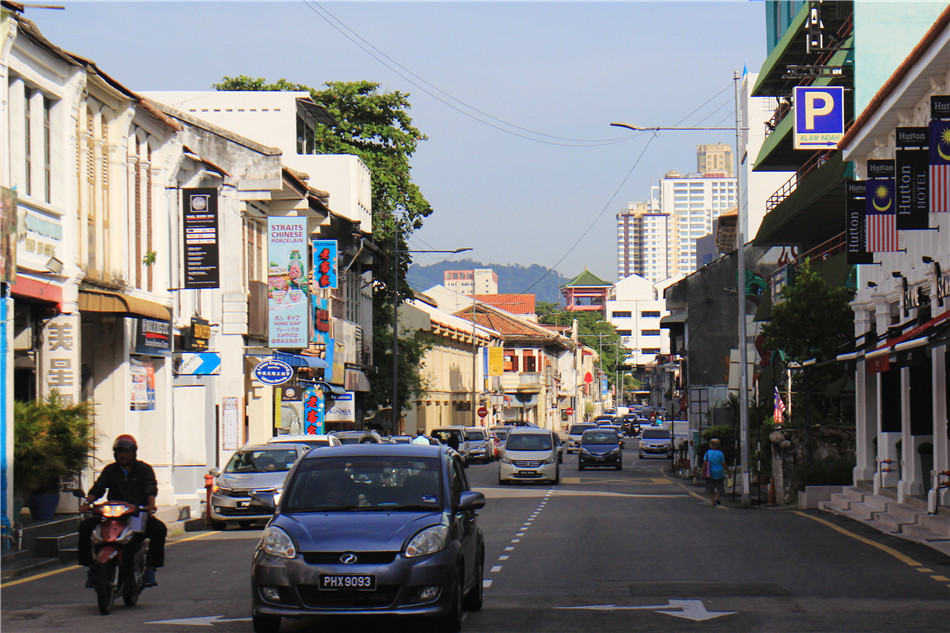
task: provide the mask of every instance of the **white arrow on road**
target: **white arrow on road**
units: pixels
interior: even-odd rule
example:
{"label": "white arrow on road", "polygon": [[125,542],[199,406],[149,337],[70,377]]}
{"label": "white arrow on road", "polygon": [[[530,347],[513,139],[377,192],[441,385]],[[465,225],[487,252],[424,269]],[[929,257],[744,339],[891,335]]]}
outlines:
{"label": "white arrow on road", "polygon": [[[712,612],[708,611],[701,600],[676,600],[670,599],[666,605],[637,606],[609,605],[590,605],[566,607],[556,607],[562,609],[572,609],[606,611],[633,610],[652,610],[676,617],[697,621],[702,621],[736,613],[737,612]],[[673,611],[668,609],[677,609],[680,611]]]}
{"label": "white arrow on road", "polygon": [[224,618],[224,616],[201,616],[197,617],[147,622],[145,624],[187,625],[194,626],[212,626],[213,624],[220,623],[246,621],[251,621],[250,617],[238,618]]}

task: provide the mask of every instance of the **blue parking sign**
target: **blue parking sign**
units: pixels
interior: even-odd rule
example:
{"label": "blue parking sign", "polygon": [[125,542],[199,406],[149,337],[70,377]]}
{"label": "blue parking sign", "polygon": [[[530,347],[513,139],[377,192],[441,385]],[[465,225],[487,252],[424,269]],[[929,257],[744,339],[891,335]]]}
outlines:
{"label": "blue parking sign", "polygon": [[834,149],[844,134],[844,88],[839,86],[800,86],[794,88],[794,106],[795,110],[794,131],[794,149]]}

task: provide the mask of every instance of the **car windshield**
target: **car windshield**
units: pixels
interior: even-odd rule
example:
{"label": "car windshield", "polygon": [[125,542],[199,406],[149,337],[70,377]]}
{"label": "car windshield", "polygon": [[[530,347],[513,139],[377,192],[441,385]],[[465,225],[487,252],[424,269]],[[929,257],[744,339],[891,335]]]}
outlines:
{"label": "car windshield", "polygon": [[616,432],[600,430],[595,431],[588,431],[583,434],[581,442],[584,445],[614,444],[615,445],[619,443],[619,438]]}
{"label": "car windshield", "polygon": [[538,451],[551,450],[552,446],[551,437],[545,434],[516,434],[510,434],[506,442],[506,450],[520,451]]}
{"label": "car windshield", "polygon": [[509,429],[494,429],[493,431],[495,435],[499,440],[504,441],[509,433]]}
{"label": "car windshield", "polygon": [[469,440],[476,440],[476,441],[485,439],[485,433],[479,430],[474,430],[472,431],[466,431]]}
{"label": "car windshield", "polygon": [[569,434],[572,435],[581,435],[584,431],[595,428],[595,426],[590,424],[578,424],[570,427]]}
{"label": "car windshield", "polygon": [[403,456],[376,455],[353,457],[328,457],[304,460],[284,493],[285,512],[435,510],[440,507],[441,492],[440,459]]}
{"label": "car windshield", "polygon": [[460,441],[460,432],[456,430],[437,430],[432,432],[432,436],[438,439],[444,443],[448,443],[454,437],[456,441]]}
{"label": "car windshield", "polygon": [[642,437],[645,439],[670,439],[671,435],[669,431],[665,429],[659,428],[647,428],[642,431]]}
{"label": "car windshield", "polygon": [[247,451],[241,450],[234,454],[225,469],[225,473],[242,473],[283,472],[290,470],[297,458],[297,450],[289,449],[256,449]]}

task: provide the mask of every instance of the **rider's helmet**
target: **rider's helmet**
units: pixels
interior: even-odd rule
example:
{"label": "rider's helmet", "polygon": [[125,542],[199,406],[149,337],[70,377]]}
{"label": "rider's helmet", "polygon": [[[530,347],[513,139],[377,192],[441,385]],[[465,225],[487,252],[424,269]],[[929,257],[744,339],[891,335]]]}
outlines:
{"label": "rider's helmet", "polygon": [[115,438],[113,446],[113,452],[121,448],[131,450],[134,458],[137,456],[137,443],[134,437],[129,434],[123,434]]}

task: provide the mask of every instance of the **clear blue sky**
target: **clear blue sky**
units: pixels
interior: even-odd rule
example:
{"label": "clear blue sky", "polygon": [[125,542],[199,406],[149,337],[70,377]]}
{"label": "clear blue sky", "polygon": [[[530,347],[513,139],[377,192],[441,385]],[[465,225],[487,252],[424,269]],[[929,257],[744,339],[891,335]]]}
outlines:
{"label": "clear blue sky", "polygon": [[[413,158],[413,177],[436,210],[410,243],[418,249],[474,248],[463,256],[490,264],[541,264],[572,277],[586,267],[606,280],[616,280],[615,214],[631,201],[648,199],[652,185],[668,170],[696,171],[695,144],[735,141],[731,132],[664,132],[647,145],[648,137],[608,126],[613,120],[649,125],[733,126],[733,71],[757,71],[765,57],[765,15],[762,1],[555,3],[330,2],[318,4],[302,0],[279,2],[65,2],[66,11],[28,9],[26,14],[54,44],[93,60],[105,72],[133,90],[207,90],[224,76],[241,74],[319,86],[328,81],[376,80],[385,89],[410,93],[414,123],[428,137]],[[418,264],[432,263],[436,255],[416,255]]]}

